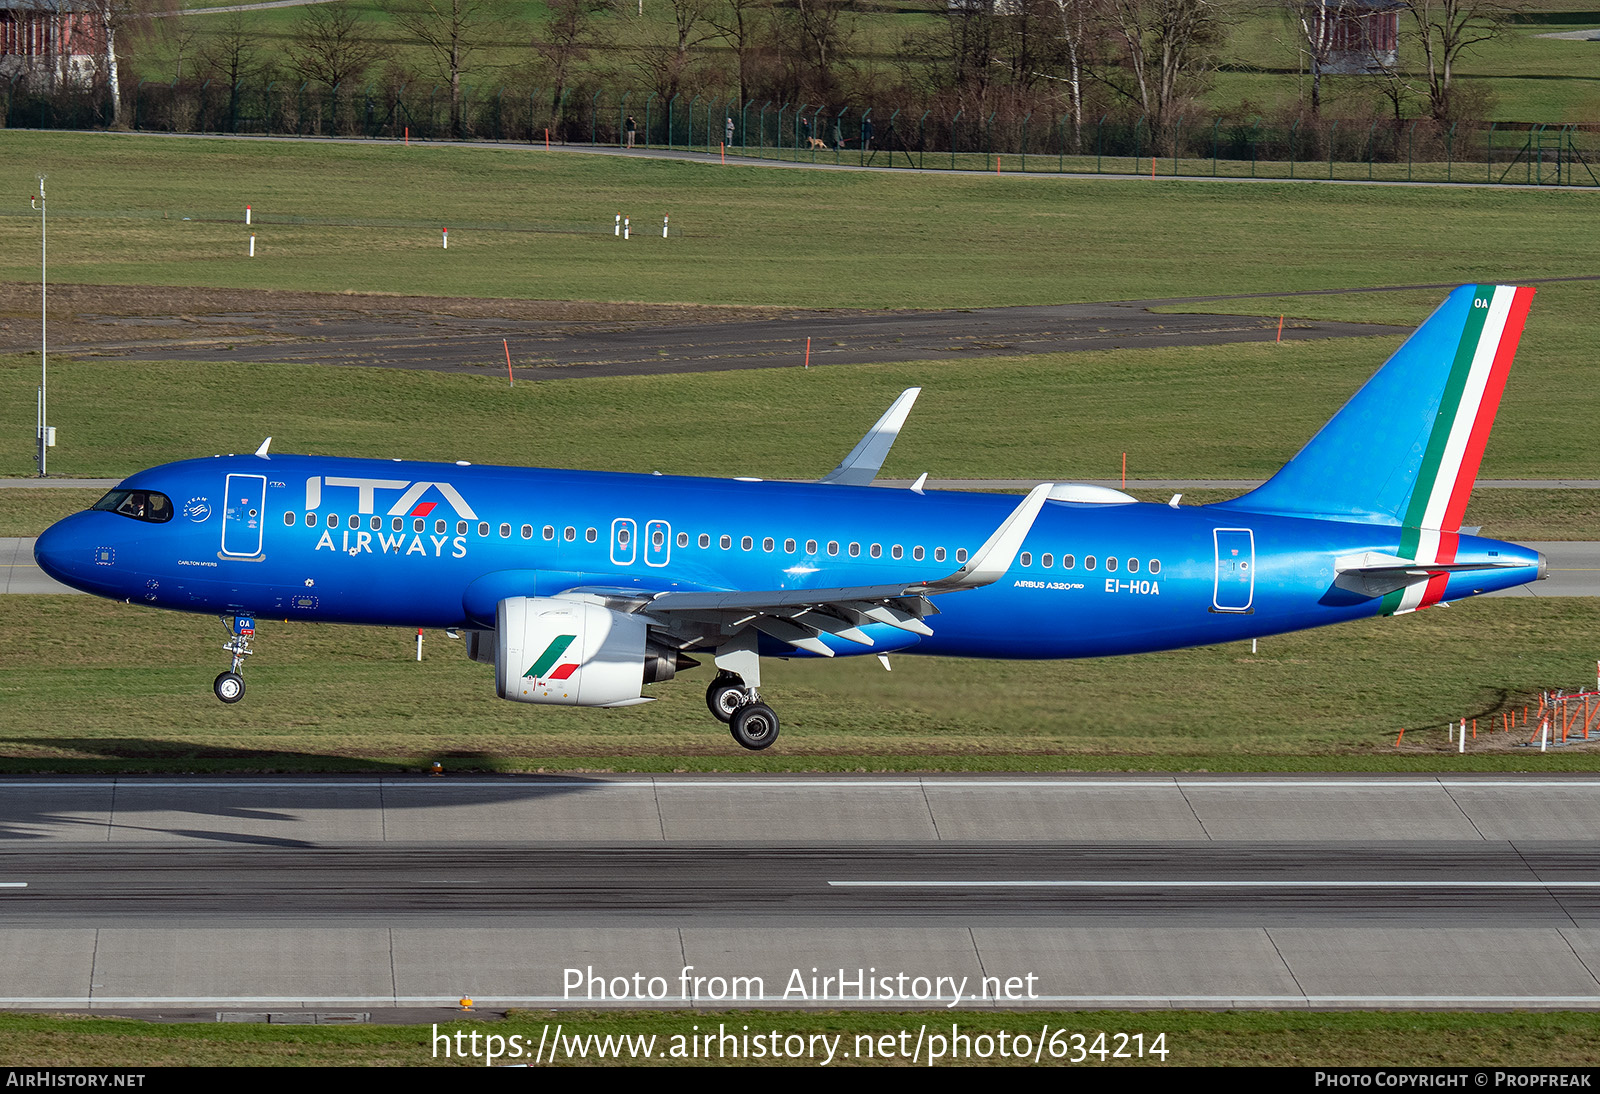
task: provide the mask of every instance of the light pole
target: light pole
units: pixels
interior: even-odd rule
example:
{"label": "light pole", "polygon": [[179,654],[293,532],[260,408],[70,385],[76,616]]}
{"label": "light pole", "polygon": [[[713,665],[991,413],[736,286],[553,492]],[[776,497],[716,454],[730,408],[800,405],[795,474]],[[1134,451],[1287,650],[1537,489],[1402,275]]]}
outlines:
{"label": "light pole", "polygon": [[38,474],[40,478],[46,477],[47,469],[48,426],[47,421],[47,399],[46,276],[47,241],[45,203],[45,176],[40,174],[37,202],[41,215],[41,379],[38,391],[37,426],[37,456]]}

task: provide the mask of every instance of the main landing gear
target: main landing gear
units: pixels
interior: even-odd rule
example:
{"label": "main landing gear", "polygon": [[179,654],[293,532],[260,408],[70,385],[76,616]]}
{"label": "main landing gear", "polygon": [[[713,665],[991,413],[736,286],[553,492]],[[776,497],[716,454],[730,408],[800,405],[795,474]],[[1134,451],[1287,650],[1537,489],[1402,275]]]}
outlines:
{"label": "main landing gear", "polygon": [[735,674],[724,673],[718,675],[708,687],[706,698],[708,708],[718,720],[727,723],[734,740],[744,748],[754,751],[765,749],[778,739],[780,727],[778,717],[770,707],[761,702],[755,688],[747,686],[743,678]]}
{"label": "main landing gear", "polygon": [[232,655],[231,669],[219,674],[214,681],[213,690],[219,700],[227,704],[237,703],[244,697],[245,683],[240,671],[244,658],[252,654],[250,643],[255,633],[253,617],[236,616],[231,619],[223,617],[229,623],[232,636],[231,641],[222,649]]}

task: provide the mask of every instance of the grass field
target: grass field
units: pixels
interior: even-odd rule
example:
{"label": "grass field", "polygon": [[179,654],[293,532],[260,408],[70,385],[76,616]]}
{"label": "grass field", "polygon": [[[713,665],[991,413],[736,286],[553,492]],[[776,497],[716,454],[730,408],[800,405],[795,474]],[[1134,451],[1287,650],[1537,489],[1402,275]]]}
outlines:
{"label": "grass field", "polygon": [[[942,1010],[930,1012],[822,1012],[748,1011],[676,1013],[515,1013],[500,1021],[481,1015],[437,1024],[440,1037],[478,1031],[539,1046],[542,1032],[572,1036],[654,1037],[648,1048],[669,1058],[650,1060],[651,1065],[671,1064],[674,1040],[724,1028],[738,1034],[825,1035],[852,1064],[908,1064],[909,1059],[866,1059],[866,1040],[907,1030],[949,1035],[953,1025],[974,1038],[988,1034],[991,1053],[1000,1032],[1037,1038],[1042,1027],[1069,1033],[1056,1042],[1064,1056],[1052,1062],[1047,1040],[1040,1064],[1072,1063],[1077,1050],[1070,1034],[1083,1033],[1083,1046],[1093,1049],[1097,1033],[1142,1033],[1147,1047],[1163,1034],[1164,1059],[1148,1055],[1142,1063],[1181,1066],[1446,1066],[1591,1067],[1600,1015],[1571,1012],[1505,1014],[1185,1012],[1031,1012],[1011,1015]],[[0,1015],[0,1033],[7,1041],[6,1064],[15,1067],[82,1066],[130,1068],[164,1066],[453,1066],[463,1062],[433,1056],[434,1026],[289,1027],[247,1023],[155,1024],[126,1019]],[[1138,1065],[1138,1060],[1103,1060],[1091,1054],[1085,1064]],[[560,1063],[602,1063],[592,1052],[586,1059]],[[1103,1047],[1114,1052],[1120,1043],[1109,1036]],[[1024,1061],[992,1059],[991,1063],[1021,1065]],[[789,1060],[791,1067],[822,1062]]]}
{"label": "grass field", "polygon": [[[545,299],[685,301],[815,307],[960,307],[1466,281],[1478,278],[1594,274],[1600,193],[1136,181],[1067,181],[1012,177],[936,177],[745,168],[508,148],[412,147],[9,132],[0,135],[0,279],[37,278],[38,220],[25,201],[41,170],[50,176],[53,278],[82,283],[223,286]],[[610,233],[618,211],[634,217],[642,236],[623,246]],[[256,210],[257,259],[248,259],[244,205]],[[677,236],[661,241],[658,218],[668,213]],[[452,228],[450,250],[439,248],[442,226]]]}
{"label": "grass field", "polygon": [[[1600,624],[1586,600],[1529,598],[1462,602],[1452,608],[1261,640],[1257,654],[1245,643],[1130,657],[1067,662],[1014,662],[896,657],[888,674],[871,658],[770,663],[762,692],[784,715],[784,738],[770,752],[743,754],[704,710],[705,668],[649,689],[657,703],[611,711],[531,708],[495,699],[490,669],[467,660],[458,643],[429,631],[422,663],[415,661],[414,634],[403,630],[262,622],[245,703],[224,707],[209,693],[227,633],[214,617],[155,611],[86,597],[0,597],[0,771],[415,771],[440,758],[450,770],[1226,770],[1592,770],[1600,743],[1543,754],[1519,745],[1530,733],[1489,732],[1503,711],[1519,710],[1543,688],[1571,688],[1591,677]],[[1449,749],[1443,725],[1462,716],[1481,719],[1480,738],[1464,758]]]}

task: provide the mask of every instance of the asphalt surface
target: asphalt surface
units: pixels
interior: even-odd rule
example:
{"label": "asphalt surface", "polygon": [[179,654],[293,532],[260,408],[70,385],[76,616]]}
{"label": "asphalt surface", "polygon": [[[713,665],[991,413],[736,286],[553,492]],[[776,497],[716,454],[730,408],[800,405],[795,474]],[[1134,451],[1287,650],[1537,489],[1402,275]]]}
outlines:
{"label": "asphalt surface", "polygon": [[1369,923],[1430,926],[1444,916],[1458,926],[1536,925],[1600,927],[1600,851],[1587,843],[1472,842],[1378,845],[1317,842],[1283,844],[1227,841],[1210,844],[885,843],[864,847],[804,843],[780,848],[717,844],[618,846],[391,844],[280,849],[81,845],[0,852],[0,877],[32,881],[0,897],[6,924],[17,926],[135,926],[423,924],[651,925],[664,922],[748,928],[826,924],[983,925],[1112,922],[1145,926],[1347,925]]}
{"label": "asphalt surface", "polygon": [[[905,312],[822,311],[751,320],[664,325],[644,323],[553,330],[547,322],[461,318],[438,314],[330,321],[319,315],[272,312],[192,317],[180,339],[120,341],[113,330],[102,340],[58,346],[56,352],[145,360],[183,360],[207,362],[281,362],[375,366],[469,373],[504,368],[507,341],[518,379],[581,378],[761,368],[872,363],[1080,351],[1266,342],[1279,337],[1276,318],[1223,315],[1163,314],[1148,311],[1148,302],[1105,303]],[[1285,340],[1408,334],[1410,327],[1291,319],[1280,333]],[[209,335],[205,327],[227,325],[231,333]]]}
{"label": "asphalt surface", "polygon": [[[470,778],[4,778],[0,787],[0,1007],[117,1010],[429,1007],[471,994],[480,1007],[708,1004],[1065,1007],[1600,1007],[1600,856],[1589,837],[1600,822],[1600,776],[696,776],[657,775]],[[864,995],[848,986],[859,970],[926,977],[922,995]],[[637,974],[662,978],[659,999],[617,986]],[[681,995],[687,976],[709,979]]]}

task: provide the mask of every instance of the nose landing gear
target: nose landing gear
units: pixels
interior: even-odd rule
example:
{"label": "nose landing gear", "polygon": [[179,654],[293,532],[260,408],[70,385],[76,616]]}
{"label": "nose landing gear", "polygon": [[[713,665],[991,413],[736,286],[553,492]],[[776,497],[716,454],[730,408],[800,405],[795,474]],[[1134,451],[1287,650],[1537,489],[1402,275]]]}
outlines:
{"label": "nose landing gear", "polygon": [[222,649],[232,655],[231,669],[219,674],[214,681],[213,690],[219,700],[228,705],[241,701],[245,692],[245,683],[240,671],[244,659],[253,652],[250,644],[255,632],[253,617],[233,616],[230,625],[232,640]]}

